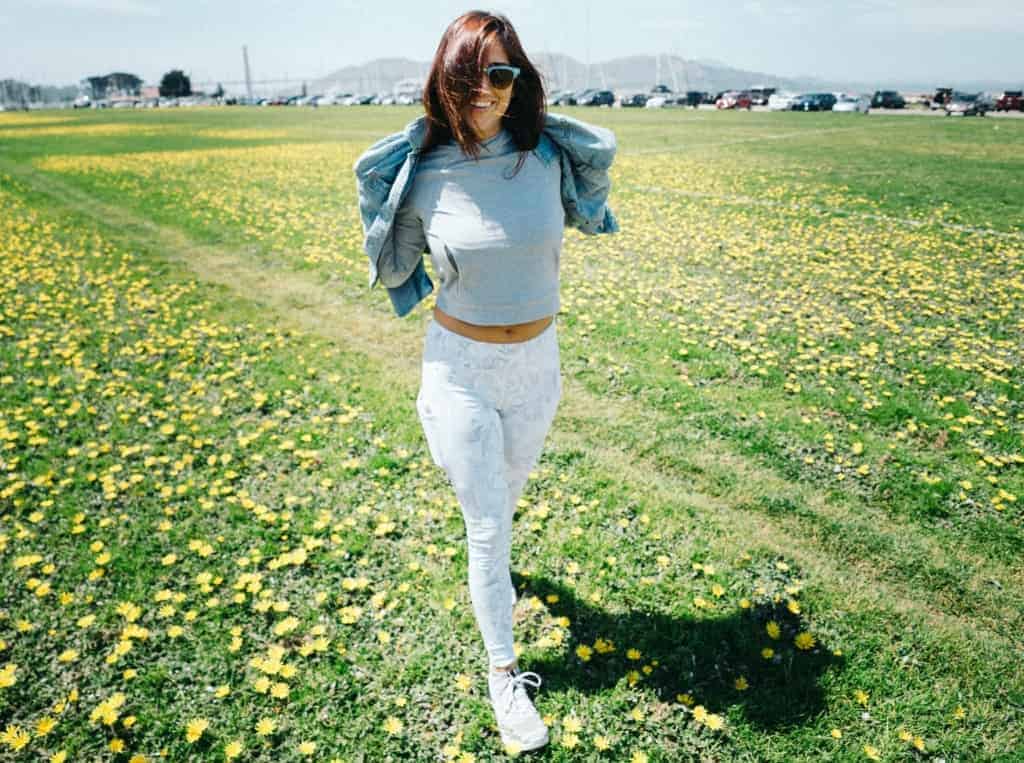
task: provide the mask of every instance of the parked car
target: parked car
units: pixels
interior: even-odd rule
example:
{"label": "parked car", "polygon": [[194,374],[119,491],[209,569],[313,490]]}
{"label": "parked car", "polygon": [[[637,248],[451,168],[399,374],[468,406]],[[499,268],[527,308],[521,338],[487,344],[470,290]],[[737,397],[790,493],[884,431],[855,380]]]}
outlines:
{"label": "parked car", "polygon": [[784,111],[791,110],[793,103],[800,95],[792,93],[774,93],[769,96],[767,105],[769,110],[776,111]]}
{"label": "parked car", "polygon": [[567,90],[560,93],[554,100],[553,105],[559,106],[576,105],[578,102],[576,93],[570,90]]}
{"label": "parked car", "polygon": [[770,97],[776,92],[776,88],[764,87],[756,87],[749,90],[754,105],[764,106],[768,105]]}
{"label": "parked car", "polygon": [[931,98],[929,104],[929,109],[934,110],[943,109],[948,101],[954,89],[943,87],[937,89]]}
{"label": "parked car", "polygon": [[667,105],[668,98],[663,95],[654,95],[646,99],[645,108],[661,108]]}
{"label": "parked car", "polygon": [[644,107],[649,97],[646,93],[636,93],[635,94],[624,96],[621,101],[621,107]]}
{"label": "parked car", "polygon": [[992,104],[980,93],[967,93],[954,91],[945,107],[947,116],[955,115],[966,116],[984,116],[987,111],[991,109]]}
{"label": "parked car", "polygon": [[870,108],[870,98],[865,95],[840,94],[832,108],[833,112],[849,112],[868,113]]}
{"label": "parked car", "polygon": [[1024,111],[1024,93],[1019,89],[1014,91],[1004,91],[995,104],[995,111]]}
{"label": "parked car", "polygon": [[873,96],[870,105],[871,108],[901,109],[906,106],[906,101],[897,91],[885,90],[883,91],[876,91]]}
{"label": "parked car", "polygon": [[578,105],[589,106],[612,106],[616,100],[613,92],[609,90],[594,90],[581,97],[578,101]]}
{"label": "parked car", "polygon": [[835,95],[831,93],[809,93],[798,96],[794,101],[791,107],[792,110],[803,111],[807,112],[812,111],[831,111],[837,100]]}
{"label": "parked car", "polygon": [[703,103],[708,94],[703,91],[687,91],[685,95],[685,105],[696,109],[702,103]]}
{"label": "parked car", "polygon": [[752,105],[752,101],[749,93],[737,91],[726,91],[717,99],[715,104],[718,109],[750,109]]}

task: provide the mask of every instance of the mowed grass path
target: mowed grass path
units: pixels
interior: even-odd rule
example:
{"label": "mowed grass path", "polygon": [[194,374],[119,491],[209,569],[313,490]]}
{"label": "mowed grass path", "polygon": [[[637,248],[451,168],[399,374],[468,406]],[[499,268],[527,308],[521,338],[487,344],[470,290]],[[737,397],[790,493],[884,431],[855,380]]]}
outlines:
{"label": "mowed grass path", "polygon": [[[826,115],[580,110],[571,112],[614,128],[620,143],[612,201],[624,230],[612,238],[566,233],[560,329],[566,390],[549,446],[518,513],[514,568],[521,663],[545,677],[538,704],[553,725],[552,745],[537,757],[554,760],[1017,759],[1022,745],[1022,431],[1021,374],[1024,274],[1024,127],[1015,120],[967,121]],[[0,119],[0,192],[4,201],[0,397],[6,479],[0,498],[0,752],[15,758],[182,760],[501,759],[486,697],[482,657],[466,591],[461,517],[443,480],[429,462],[413,407],[426,308],[398,322],[381,291],[367,292],[350,163],[375,138],[404,126],[414,109],[327,109],[18,114]]]}

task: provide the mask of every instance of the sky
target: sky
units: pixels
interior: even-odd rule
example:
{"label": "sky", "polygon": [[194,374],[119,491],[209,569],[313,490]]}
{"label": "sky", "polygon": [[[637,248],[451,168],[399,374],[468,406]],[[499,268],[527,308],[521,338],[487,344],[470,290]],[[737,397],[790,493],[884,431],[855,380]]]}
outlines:
{"label": "sky", "polygon": [[87,76],[120,71],[135,73],[149,84],[158,84],[163,73],[178,67],[190,74],[193,84],[244,79],[241,46],[247,45],[254,79],[316,79],[346,65],[358,65],[380,57],[403,57],[429,63],[446,26],[464,11],[476,8],[505,14],[513,24],[527,53],[551,51],[594,63],[622,56],[667,53],[690,59],[712,59],[733,67],[782,76],[885,83],[995,80],[1024,83],[1024,0],[925,2],[921,0],[718,0],[521,0],[484,4],[430,0],[248,0],[1,0],[0,5],[0,78],[14,78],[38,84],[74,84]]}

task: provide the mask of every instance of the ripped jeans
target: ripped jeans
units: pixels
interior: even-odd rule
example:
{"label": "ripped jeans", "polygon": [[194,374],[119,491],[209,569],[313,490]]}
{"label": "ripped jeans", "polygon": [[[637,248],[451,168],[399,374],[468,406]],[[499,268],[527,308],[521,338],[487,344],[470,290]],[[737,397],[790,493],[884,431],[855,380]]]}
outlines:
{"label": "ripped jeans", "polygon": [[516,597],[510,574],[511,532],[516,504],[541,452],[561,396],[562,386],[555,320],[537,337],[518,343],[486,343],[458,335],[434,321],[429,324],[424,343],[421,385],[416,403],[432,459],[446,472],[461,508],[467,534],[469,591],[476,619],[492,667],[505,667],[516,661],[513,645],[512,612]]}

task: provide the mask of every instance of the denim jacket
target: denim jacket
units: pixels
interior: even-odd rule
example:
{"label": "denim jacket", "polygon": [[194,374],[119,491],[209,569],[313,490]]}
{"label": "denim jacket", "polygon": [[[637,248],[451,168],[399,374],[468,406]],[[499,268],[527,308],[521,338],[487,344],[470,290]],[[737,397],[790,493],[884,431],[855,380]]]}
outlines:
{"label": "denim jacket", "polygon": [[[547,113],[543,131],[534,154],[545,163],[558,160],[561,168],[561,198],[567,224],[587,234],[613,233],[619,230],[618,222],[606,202],[610,186],[608,172],[616,152],[616,141],[613,131],[563,115]],[[369,286],[373,287],[378,280],[378,263],[385,243],[395,241],[390,235],[396,213],[404,199],[415,175],[426,126],[426,116],[421,116],[407,124],[403,131],[386,136],[370,146],[354,164],[360,212],[364,235],[364,250],[369,260]],[[387,288],[395,313],[400,317],[408,313],[434,289],[421,258],[414,271],[401,285]]]}

